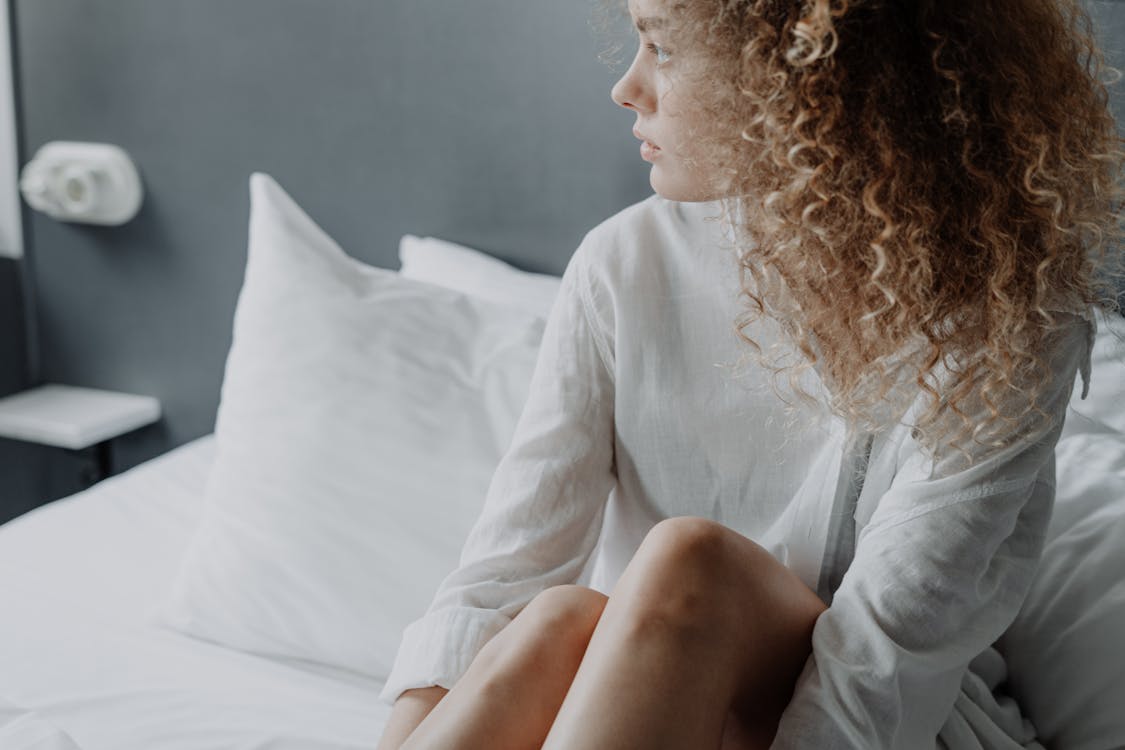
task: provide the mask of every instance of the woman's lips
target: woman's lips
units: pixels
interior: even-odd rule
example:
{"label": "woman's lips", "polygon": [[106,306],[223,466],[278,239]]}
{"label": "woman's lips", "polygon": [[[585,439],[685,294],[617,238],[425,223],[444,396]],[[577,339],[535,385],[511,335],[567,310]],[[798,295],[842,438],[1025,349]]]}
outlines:
{"label": "woman's lips", "polygon": [[643,142],[640,147],[641,158],[647,161],[651,161],[660,153],[660,148],[650,141],[641,133],[634,128],[633,135]]}

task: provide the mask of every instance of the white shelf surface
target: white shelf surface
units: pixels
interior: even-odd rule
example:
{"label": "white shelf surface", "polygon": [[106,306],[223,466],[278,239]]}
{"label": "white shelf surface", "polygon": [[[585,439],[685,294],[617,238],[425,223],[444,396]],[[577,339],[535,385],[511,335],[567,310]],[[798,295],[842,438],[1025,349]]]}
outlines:
{"label": "white shelf surface", "polygon": [[152,397],[61,385],[44,385],[0,399],[0,437],[32,442],[71,449],[82,449],[157,421],[162,413],[159,401]]}

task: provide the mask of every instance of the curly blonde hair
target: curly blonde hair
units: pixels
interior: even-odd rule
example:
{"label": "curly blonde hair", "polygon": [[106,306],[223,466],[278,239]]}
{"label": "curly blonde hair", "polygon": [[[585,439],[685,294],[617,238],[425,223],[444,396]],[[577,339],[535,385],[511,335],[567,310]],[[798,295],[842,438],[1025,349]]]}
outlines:
{"label": "curly blonde hair", "polygon": [[[1013,426],[1040,409],[1037,400],[1050,381],[1049,354],[1068,311],[1086,315],[1095,307],[1117,309],[1114,281],[1119,275],[1123,146],[1109,108],[1105,74],[1121,74],[1107,66],[1079,0],[695,0],[671,3],[673,46],[713,130],[700,134],[721,184],[728,215],[738,231],[745,310],[736,327],[775,373],[786,371],[799,395],[798,372],[815,366],[831,392],[830,409],[861,430],[879,430],[901,416],[909,401],[925,398],[914,432],[929,450],[970,440],[998,445],[1010,441]],[[804,359],[796,364],[769,357],[747,331],[762,316],[778,321]]]}

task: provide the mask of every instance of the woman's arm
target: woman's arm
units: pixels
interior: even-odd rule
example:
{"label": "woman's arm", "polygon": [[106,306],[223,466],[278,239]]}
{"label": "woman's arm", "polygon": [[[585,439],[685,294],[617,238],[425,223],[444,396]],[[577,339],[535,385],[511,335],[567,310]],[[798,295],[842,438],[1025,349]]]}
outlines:
{"label": "woman's arm", "polygon": [[405,690],[396,701],[376,750],[397,750],[444,696],[449,690],[438,686]]}
{"label": "woman's arm", "polygon": [[1054,449],[1086,341],[1085,328],[1076,326],[1050,354],[1054,379],[1039,402],[1050,423],[1001,449],[980,449],[971,464],[952,454],[931,464],[914,446],[900,455],[899,471],[858,538],[854,559],[832,601],[815,626],[812,653],[781,723],[772,750],[795,748],[898,750],[931,747],[952,710],[970,661],[998,639],[1017,614],[1029,588],[1042,547],[1054,497]]}
{"label": "woman's arm", "polygon": [[536,594],[551,586],[576,582],[598,542],[607,500],[614,483],[614,386],[611,345],[609,341],[611,307],[592,288],[588,240],[576,252],[564,274],[558,297],[545,329],[527,401],[508,450],[495,471],[481,513],[467,537],[458,566],[441,583],[426,614],[405,629],[394,666],[379,697],[388,703],[404,691],[421,687],[456,684],[482,646],[508,624]]}

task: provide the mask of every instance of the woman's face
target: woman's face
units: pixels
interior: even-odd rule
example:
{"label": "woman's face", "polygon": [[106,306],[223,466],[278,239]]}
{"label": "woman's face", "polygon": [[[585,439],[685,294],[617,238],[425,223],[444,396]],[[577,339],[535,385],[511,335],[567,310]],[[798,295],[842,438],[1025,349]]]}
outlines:
{"label": "woman's face", "polygon": [[611,91],[613,101],[637,115],[633,133],[642,141],[640,157],[651,163],[650,182],[655,192],[671,200],[693,202],[713,200],[721,197],[712,183],[714,172],[692,152],[704,124],[697,101],[693,103],[689,84],[685,77],[677,75],[677,52],[674,39],[668,39],[668,20],[665,0],[630,0],[629,11],[639,35],[638,50],[629,68]]}

